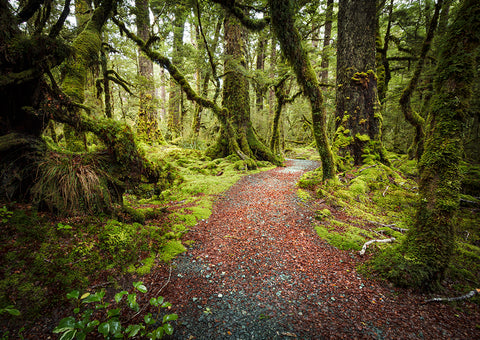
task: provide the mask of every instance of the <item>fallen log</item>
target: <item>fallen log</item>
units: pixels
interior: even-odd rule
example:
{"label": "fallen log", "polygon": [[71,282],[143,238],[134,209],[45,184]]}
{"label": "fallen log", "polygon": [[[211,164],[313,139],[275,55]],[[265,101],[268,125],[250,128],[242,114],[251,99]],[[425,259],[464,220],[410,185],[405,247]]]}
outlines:
{"label": "fallen log", "polygon": [[363,256],[365,254],[367,246],[373,243],[390,243],[395,241],[396,240],[393,236],[392,238],[386,239],[376,239],[368,241],[364,244],[360,252],[359,251],[359,255]]}

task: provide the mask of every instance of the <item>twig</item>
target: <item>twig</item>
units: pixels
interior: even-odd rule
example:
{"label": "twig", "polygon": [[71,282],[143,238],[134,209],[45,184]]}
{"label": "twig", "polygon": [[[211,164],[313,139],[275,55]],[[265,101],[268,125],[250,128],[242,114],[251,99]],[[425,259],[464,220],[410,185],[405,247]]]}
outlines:
{"label": "twig", "polygon": [[392,224],[384,224],[377,222],[368,220],[367,222],[378,225],[382,227],[387,227],[393,230],[398,231],[403,233],[408,231],[408,229],[398,227],[394,227],[396,226],[396,223]]}
{"label": "twig", "polygon": [[100,283],[93,286],[89,287],[89,289],[94,289],[99,287],[103,287],[109,285],[109,284],[113,284],[113,282],[108,281],[106,282]]}
{"label": "twig", "polygon": [[473,290],[466,294],[458,297],[448,298],[441,297],[439,298],[435,298],[424,301],[424,303],[437,302],[449,302],[462,300],[471,298],[476,295],[479,294],[480,294],[480,289],[478,288],[474,290]]}
{"label": "twig", "polygon": [[[169,276],[167,280],[163,286],[154,294],[154,297],[158,297],[158,294],[167,286],[171,279],[172,270],[172,266],[170,263],[169,268]],[[129,321],[133,320],[134,318],[144,311],[149,304],[150,303],[145,303],[142,308],[129,319]]]}
{"label": "twig", "polygon": [[385,196],[385,195],[388,189],[389,189],[389,185],[388,184],[382,195],[384,198]]}
{"label": "twig", "polygon": [[360,252],[359,251],[359,255],[364,255],[367,247],[369,245],[376,242],[377,243],[390,243],[395,241],[396,239],[393,237],[388,239],[371,240],[365,243],[362,248]]}

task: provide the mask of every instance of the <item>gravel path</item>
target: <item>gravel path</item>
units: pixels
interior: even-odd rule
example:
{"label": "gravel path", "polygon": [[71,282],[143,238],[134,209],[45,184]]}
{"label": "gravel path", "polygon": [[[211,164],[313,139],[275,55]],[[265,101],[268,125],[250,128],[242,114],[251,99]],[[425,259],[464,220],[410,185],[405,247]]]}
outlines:
{"label": "gravel path", "polygon": [[480,338],[478,312],[472,314],[470,309],[478,308],[474,305],[460,311],[446,305],[420,305],[424,297],[360,277],[354,268],[364,259],[352,252],[339,251],[317,237],[312,227],[313,213],[298,204],[295,183],[303,173],[318,167],[317,161],[289,160],[286,167],[244,177],[218,200],[209,219],[192,228],[186,237],[196,242],[191,249],[173,261],[171,280],[162,292],[163,296],[174,305],[173,311],[180,315],[172,339],[287,339],[360,338],[381,339],[454,338],[465,339]]}

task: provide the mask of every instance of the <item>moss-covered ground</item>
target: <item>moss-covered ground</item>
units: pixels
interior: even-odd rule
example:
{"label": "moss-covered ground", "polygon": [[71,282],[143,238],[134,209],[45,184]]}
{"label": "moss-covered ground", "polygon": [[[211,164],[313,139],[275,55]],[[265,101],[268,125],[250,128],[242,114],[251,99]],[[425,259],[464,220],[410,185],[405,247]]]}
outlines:
{"label": "moss-covered ground", "polygon": [[[68,292],[74,289],[82,290],[103,287],[119,288],[122,282],[140,279],[162,262],[169,262],[177,255],[185,251],[189,244],[182,242],[182,236],[199,220],[209,218],[214,200],[244,175],[272,168],[270,163],[258,162],[258,170],[248,171],[238,157],[233,156],[223,159],[210,160],[201,151],[170,146],[144,147],[145,154],[148,160],[162,168],[162,177],[156,185],[144,184],[134,190],[127,191],[123,198],[123,206],[118,206],[112,216],[105,215],[66,217],[60,217],[52,213],[41,212],[31,205],[12,203],[0,203],[0,290],[0,309],[10,305],[22,313],[14,318],[21,324],[34,319],[60,303]],[[12,322],[11,317],[5,313],[0,318],[6,324]],[[0,327],[0,338],[5,330]]]}
{"label": "moss-covered ground", "polygon": [[[398,155],[391,155],[391,168],[379,163],[357,167],[339,174],[338,181],[322,182],[319,170],[305,174],[297,184],[300,202],[314,210],[316,219],[314,227],[319,236],[334,247],[357,254],[366,241],[377,239],[396,238],[394,243],[372,243],[367,249],[364,263],[359,269],[363,274],[385,280],[395,275],[394,270],[402,270],[393,265],[396,257],[400,256],[398,248],[405,236],[405,231],[415,222],[418,194],[416,163]],[[456,217],[456,251],[442,286],[446,290],[451,294],[461,294],[480,287],[480,201],[470,194],[475,193],[475,179],[476,169],[465,166],[464,190],[460,210]],[[296,154],[302,153],[301,149]],[[304,150],[304,155],[309,154]]]}

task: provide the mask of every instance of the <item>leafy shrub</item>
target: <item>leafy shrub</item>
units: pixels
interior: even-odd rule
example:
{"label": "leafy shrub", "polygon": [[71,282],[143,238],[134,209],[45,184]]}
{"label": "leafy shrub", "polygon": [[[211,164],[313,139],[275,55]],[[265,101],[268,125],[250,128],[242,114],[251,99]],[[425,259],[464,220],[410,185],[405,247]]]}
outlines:
{"label": "leafy shrub", "polygon": [[[67,298],[72,299],[75,305],[73,315],[62,319],[52,332],[57,333],[61,333],[61,340],[82,339],[86,339],[87,335],[96,331],[106,339],[117,338],[131,338],[137,336],[146,337],[150,339],[160,339],[167,335],[173,334],[173,328],[170,322],[178,319],[177,314],[166,314],[160,320],[161,309],[171,307],[170,303],[164,301],[163,297],[150,298],[149,304],[156,309],[156,317],[151,313],[147,313],[144,317],[144,322],[136,324],[122,324],[122,309],[128,308],[135,312],[140,312],[140,306],[137,301],[137,297],[136,293],[129,293],[126,291],[119,292],[114,296],[115,304],[111,304],[105,301],[105,290],[93,294],[85,293],[80,296],[80,292],[76,290],[67,294]],[[147,289],[142,282],[133,282],[134,290],[142,293],[146,293]],[[84,309],[87,305],[91,308]],[[156,327],[159,322],[160,326]],[[126,299],[122,299],[125,295]]]}

